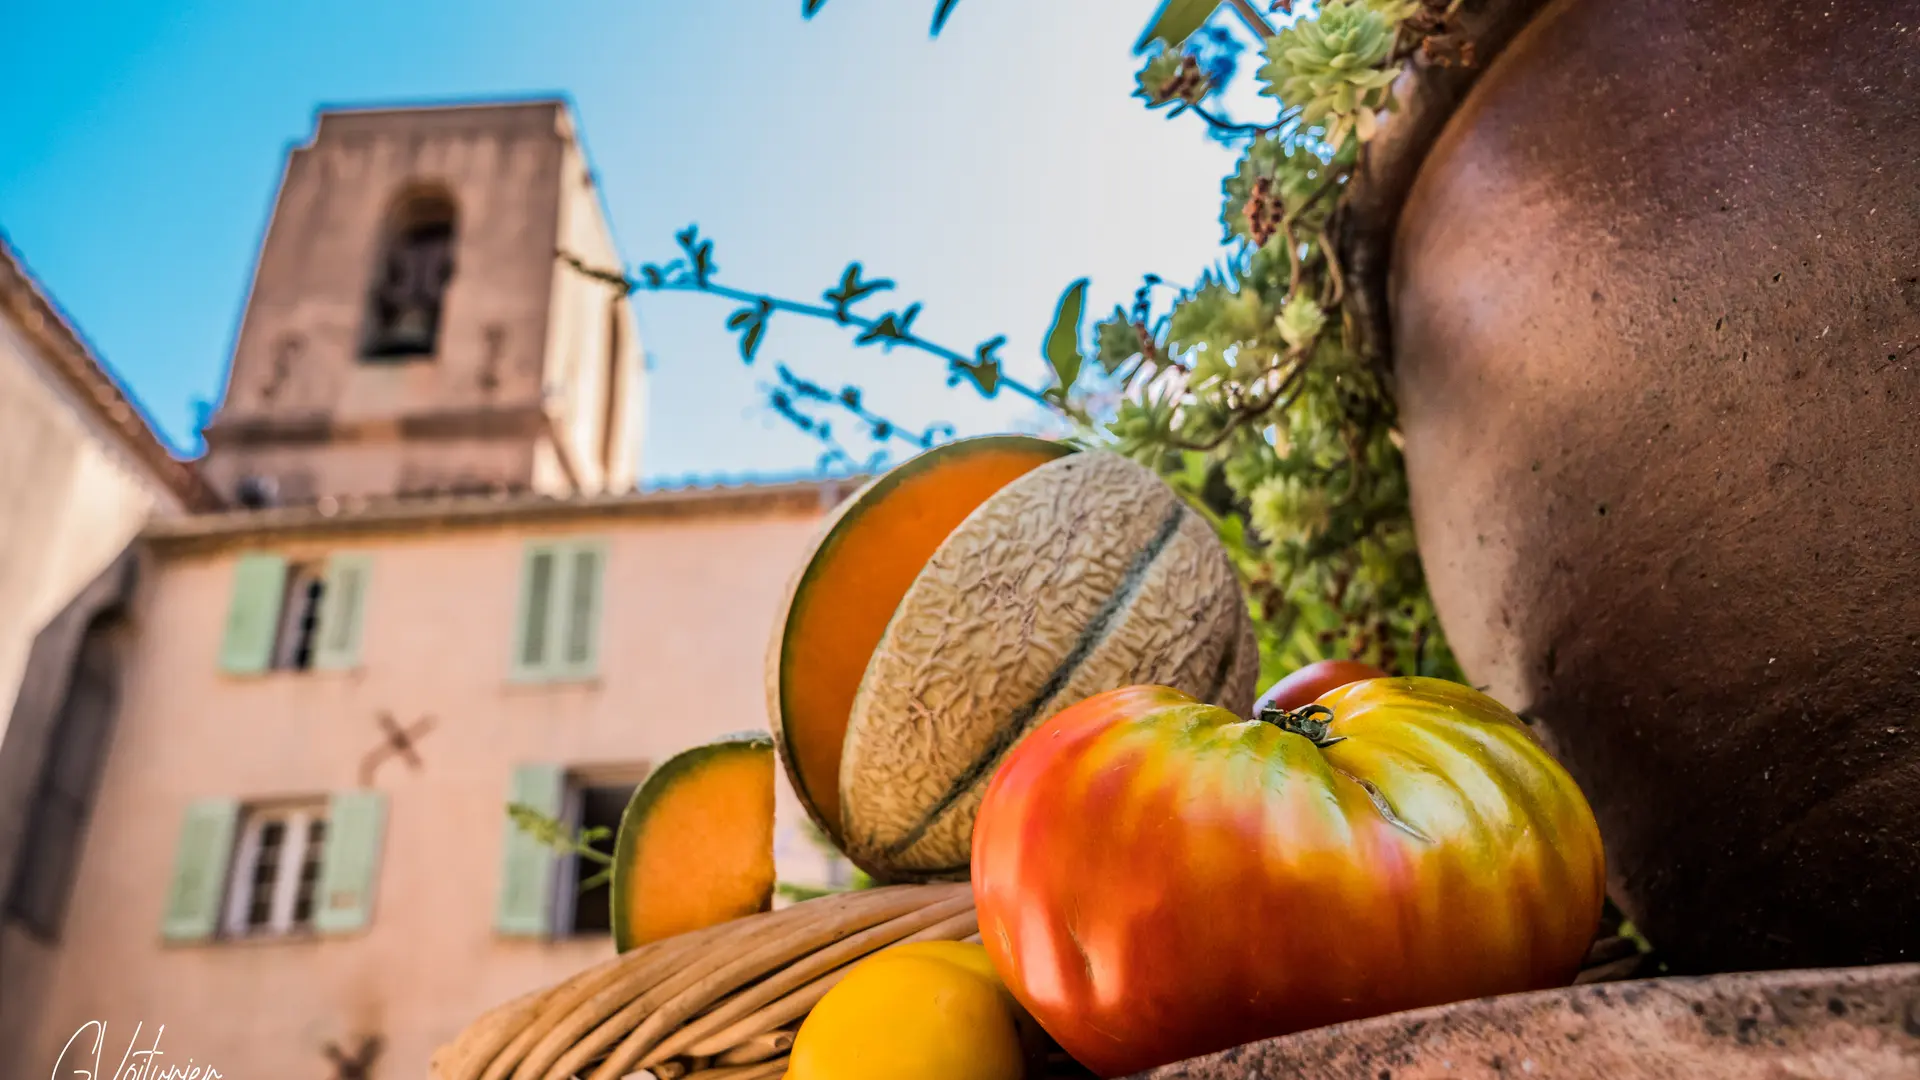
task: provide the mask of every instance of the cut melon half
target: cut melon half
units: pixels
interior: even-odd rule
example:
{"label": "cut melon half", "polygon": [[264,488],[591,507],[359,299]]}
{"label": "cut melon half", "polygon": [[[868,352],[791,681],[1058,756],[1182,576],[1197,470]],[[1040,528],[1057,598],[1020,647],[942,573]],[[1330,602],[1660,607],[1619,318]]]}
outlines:
{"label": "cut melon half", "polygon": [[682,752],[667,761],[636,790],[623,815],[614,849],[611,883],[612,927],[617,949],[623,953],[641,945],[770,909],[774,890],[774,745],[763,732],[735,735]]}
{"label": "cut melon half", "polygon": [[790,587],[786,607],[777,621],[768,660],[769,713],[782,760],[800,801],[812,818],[837,844],[843,840],[839,775],[843,745],[854,701],[870,660],[900,602],[937,549],[973,511],[1008,484],[1040,466],[1073,453],[1069,446],[1028,436],[1000,435],[960,440],[932,449],[898,466],[852,495],[825,524],[811,556]]}

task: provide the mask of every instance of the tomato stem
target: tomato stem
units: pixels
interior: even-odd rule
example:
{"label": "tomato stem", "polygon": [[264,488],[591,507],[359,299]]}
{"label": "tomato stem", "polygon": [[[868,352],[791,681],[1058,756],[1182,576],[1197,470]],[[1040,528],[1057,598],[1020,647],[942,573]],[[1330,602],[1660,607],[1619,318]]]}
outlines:
{"label": "tomato stem", "polygon": [[1326,747],[1343,740],[1343,736],[1330,736],[1330,724],[1335,715],[1331,709],[1323,705],[1310,704],[1292,712],[1276,707],[1269,707],[1261,711],[1257,719],[1306,738],[1318,747]]}

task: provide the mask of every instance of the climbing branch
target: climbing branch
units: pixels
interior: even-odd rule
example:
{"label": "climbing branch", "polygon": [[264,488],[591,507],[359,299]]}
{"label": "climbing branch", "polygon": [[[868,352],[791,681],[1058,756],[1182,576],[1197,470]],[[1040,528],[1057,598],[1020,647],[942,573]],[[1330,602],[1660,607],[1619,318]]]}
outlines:
{"label": "climbing branch", "polygon": [[912,328],[923,307],[916,302],[871,318],[854,312],[854,306],[871,295],[895,288],[891,279],[866,279],[861,263],[849,263],[837,285],[825,291],[819,304],[738,289],[717,283],[712,241],[700,236],[695,226],[675,234],[683,256],[663,265],[643,264],[636,276],[591,266],[564,250],[557,257],[579,272],[632,292],[691,292],[728,299],[744,305],[728,317],[728,328],[739,333],[741,359],[750,364],[756,360],[773,314],[785,313],[833,322],[855,332],[855,346],[879,345],[885,352],[899,346],[936,358],[948,366],[949,386],[967,380],[990,399],[1003,389],[1049,408],[1055,404],[1043,391],[1004,374],[998,352],[1007,339],[999,335],[976,346],[970,356],[925,338]]}

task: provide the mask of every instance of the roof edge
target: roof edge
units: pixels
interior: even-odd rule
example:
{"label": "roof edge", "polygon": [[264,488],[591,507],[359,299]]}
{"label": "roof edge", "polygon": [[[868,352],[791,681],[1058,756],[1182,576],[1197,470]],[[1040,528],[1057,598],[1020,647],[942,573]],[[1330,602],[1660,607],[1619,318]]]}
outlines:
{"label": "roof edge", "polygon": [[323,499],[312,505],[252,510],[241,509],[153,520],[141,534],[141,540],[162,553],[204,549],[314,535],[338,536],[418,529],[468,529],[589,519],[705,516],[769,510],[812,510],[835,506],[868,479],[863,475],[776,483],[643,491],[628,494],[568,497],[527,494],[481,494],[371,500]]}
{"label": "roof edge", "polygon": [[188,512],[211,510],[223,505],[220,497],[191,462],[179,457],[162,441],[149,414],[110,368],[96,354],[24,262],[4,231],[0,231],[0,311],[11,316],[32,345],[36,346],[83,404],[162,485],[176,496]]}

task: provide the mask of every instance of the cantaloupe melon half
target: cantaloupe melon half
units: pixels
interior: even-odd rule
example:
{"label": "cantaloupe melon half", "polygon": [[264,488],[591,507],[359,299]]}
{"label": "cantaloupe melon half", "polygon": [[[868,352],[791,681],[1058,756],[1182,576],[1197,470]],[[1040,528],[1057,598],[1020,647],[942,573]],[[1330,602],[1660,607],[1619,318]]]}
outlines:
{"label": "cantaloupe melon half", "polygon": [[644,944],[770,909],[775,881],[774,849],[774,743],[762,732],[730,736],[683,752],[668,760],[637,789],[623,815],[614,850],[611,883],[612,925],[616,946],[622,953]]}
{"label": "cantaloupe melon half", "polygon": [[794,790],[811,817],[837,843],[842,836],[839,774],[843,740],[856,693],[875,648],[900,601],[935,550],[972,511],[1013,480],[1072,451],[1064,445],[1026,436],[1006,435],[959,440],[925,452],[877,478],[845,501],[820,530],[813,553],[791,583],[785,609],[777,620],[768,660],[767,685],[771,725]]}
{"label": "cantaloupe melon half", "polygon": [[1133,684],[1164,684],[1246,716],[1254,700],[1259,654],[1237,572],[1210,524],[1152,471],[1119,455],[1095,450],[1050,462],[1005,485],[962,522],[934,552],[899,603],[866,667],[847,728],[840,765],[842,848],[857,864],[890,881],[965,876],[975,812],[996,765],[1022,736],[1057,711],[1094,694]]}

